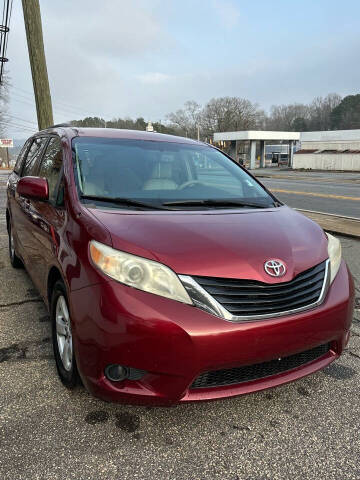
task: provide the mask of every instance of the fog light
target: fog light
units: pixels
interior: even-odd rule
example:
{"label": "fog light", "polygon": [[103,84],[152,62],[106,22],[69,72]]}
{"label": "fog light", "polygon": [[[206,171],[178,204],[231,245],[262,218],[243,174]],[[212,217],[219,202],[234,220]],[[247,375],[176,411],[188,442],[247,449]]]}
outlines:
{"label": "fog light", "polygon": [[109,364],[105,369],[105,376],[110,380],[115,382],[119,382],[123,380],[128,377],[128,370],[127,368],[117,364]]}

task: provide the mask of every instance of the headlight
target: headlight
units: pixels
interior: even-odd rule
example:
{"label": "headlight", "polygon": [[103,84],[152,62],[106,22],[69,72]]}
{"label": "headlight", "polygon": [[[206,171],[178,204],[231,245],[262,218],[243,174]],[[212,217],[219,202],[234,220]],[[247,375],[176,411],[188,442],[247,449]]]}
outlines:
{"label": "headlight", "polygon": [[332,283],[339,270],[341,262],[341,245],[339,240],[333,236],[327,233],[328,241],[328,252],[330,263],[330,283]]}
{"label": "headlight", "polygon": [[104,273],[110,277],[126,285],[151,293],[176,300],[188,304],[193,304],[184,287],[175,273],[168,267],[160,263],[117,250],[93,240],[90,243],[90,256],[95,265]]}

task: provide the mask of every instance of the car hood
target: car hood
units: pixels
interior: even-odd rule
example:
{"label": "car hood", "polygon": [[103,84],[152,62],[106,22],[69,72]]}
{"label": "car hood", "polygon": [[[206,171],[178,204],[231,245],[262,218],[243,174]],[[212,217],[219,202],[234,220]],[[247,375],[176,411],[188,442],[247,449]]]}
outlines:
{"label": "car hood", "polygon": [[[153,212],[95,209],[88,210],[109,230],[114,248],[161,262],[179,274],[250,279],[273,283],[289,281],[299,273],[327,259],[327,239],[322,229],[315,223],[301,214],[283,205],[278,208],[259,210],[187,212]],[[271,277],[264,270],[264,263],[270,259],[278,259],[284,262],[287,268],[286,274],[280,278]]]}

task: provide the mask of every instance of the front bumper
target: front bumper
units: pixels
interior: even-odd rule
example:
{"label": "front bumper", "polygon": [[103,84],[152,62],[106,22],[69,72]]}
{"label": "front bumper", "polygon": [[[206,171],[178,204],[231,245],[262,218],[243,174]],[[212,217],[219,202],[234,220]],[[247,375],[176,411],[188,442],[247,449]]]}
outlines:
{"label": "front bumper", "polygon": [[[314,309],[294,315],[245,323],[232,323],[216,317],[197,308],[127,287],[111,280],[70,293],[71,315],[73,323],[75,349],[78,368],[84,384],[91,393],[106,400],[131,403],[168,405],[185,401],[209,400],[237,395],[276,386],[302,377],[326,366],[341,354],[347,341],[353,313],[354,286],[351,276],[344,261],[322,305]],[[261,363],[307,350],[326,343],[331,343],[329,352],[313,362],[280,374],[235,385],[200,389],[190,389],[191,384],[198,375],[207,371]],[[111,362],[147,371],[146,375],[139,381],[110,382],[104,375],[104,368]]]}

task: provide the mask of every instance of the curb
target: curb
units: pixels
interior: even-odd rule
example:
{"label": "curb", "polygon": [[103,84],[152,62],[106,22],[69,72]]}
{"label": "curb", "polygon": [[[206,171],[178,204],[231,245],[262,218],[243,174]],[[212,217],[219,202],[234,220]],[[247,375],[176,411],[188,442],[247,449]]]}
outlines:
{"label": "curb", "polygon": [[294,209],[308,217],[317,223],[325,230],[343,235],[354,237],[360,239],[360,218],[350,217],[346,217],[338,215],[300,209]]}
{"label": "curb", "polygon": [[[263,178],[267,179],[284,180],[304,181],[303,180],[310,182],[329,183],[334,183],[334,178],[330,176],[328,177],[322,177],[306,176],[299,174],[299,176],[291,175],[282,175],[277,173],[273,174],[265,174],[260,173],[260,174],[253,173],[255,177],[260,179]],[[360,178],[345,178],[343,179],[339,179],[339,183],[356,184],[360,184]]]}

